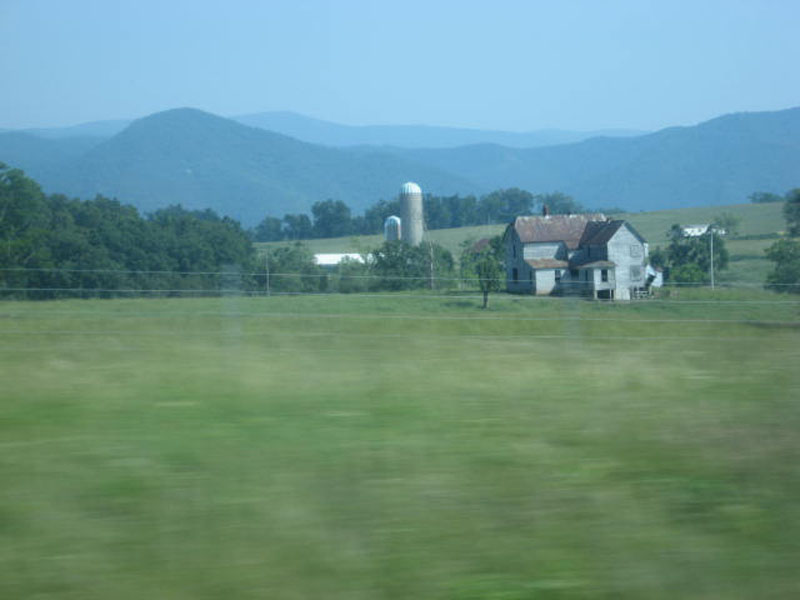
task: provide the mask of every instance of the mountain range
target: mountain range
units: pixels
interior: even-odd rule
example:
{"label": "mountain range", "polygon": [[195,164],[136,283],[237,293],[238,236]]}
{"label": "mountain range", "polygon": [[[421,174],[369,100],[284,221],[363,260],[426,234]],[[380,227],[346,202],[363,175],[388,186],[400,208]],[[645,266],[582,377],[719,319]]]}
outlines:
{"label": "mountain range", "polygon": [[[421,125],[376,125],[360,126],[346,125],[317,119],[289,111],[270,111],[230,117],[235,122],[282,134],[309,143],[340,147],[369,145],[411,148],[447,148],[473,144],[490,143],[512,147],[526,148],[576,142],[596,136],[613,136],[618,137],[639,135],[647,133],[639,130],[615,129],[588,131],[575,131],[556,129],[545,129],[527,132],[518,132]],[[20,133],[29,133],[46,139],[61,139],[79,136],[110,137],[120,132],[132,123],[133,119],[118,119],[83,123],[66,127],[36,128],[22,129]]]}
{"label": "mountain range", "polygon": [[[690,127],[675,127],[640,135],[599,136],[536,147],[516,147],[523,142],[537,146],[532,134],[408,126],[358,128],[319,121],[288,113],[263,113],[230,119],[189,108],[169,110],[133,121],[106,121],[61,129],[0,132],[0,161],[25,170],[49,191],[87,198],[99,193],[132,203],[145,212],[177,202],[189,208],[210,208],[252,225],[265,216],[309,211],[312,202],[329,198],[344,200],[356,213],[381,198],[390,199],[405,180],[416,180],[426,192],[438,194],[481,194],[496,188],[519,187],[535,192],[563,191],[590,208],[616,206],[632,211],[744,202],[753,191],[783,192],[800,184],[800,109],[727,115]],[[503,135],[512,136],[503,143],[460,143],[470,139],[504,140]],[[428,147],[411,147],[426,139]],[[272,130],[295,133],[295,138]],[[315,144],[296,137],[318,140]]]}

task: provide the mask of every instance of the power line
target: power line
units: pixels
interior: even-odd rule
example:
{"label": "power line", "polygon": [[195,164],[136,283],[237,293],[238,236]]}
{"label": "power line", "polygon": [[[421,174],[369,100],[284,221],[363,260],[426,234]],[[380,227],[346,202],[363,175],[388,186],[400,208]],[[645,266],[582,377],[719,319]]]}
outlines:
{"label": "power line", "polygon": [[[35,273],[110,274],[141,275],[205,276],[236,277],[257,277],[262,278],[266,276],[266,271],[190,271],[156,270],[96,269],[75,269],[55,267],[0,267],[0,272]],[[372,274],[342,274],[335,272],[310,273],[294,272],[271,272],[270,277],[305,278],[331,278],[377,280],[391,280],[430,281],[430,276],[412,276]],[[761,283],[736,280],[737,281],[716,282],[715,287],[764,287],[768,285],[772,287],[799,287],[800,283]],[[710,287],[708,283],[698,282],[669,281],[665,286]],[[434,277],[437,281],[474,282],[481,280],[475,277]],[[562,286],[572,285],[577,286],[583,286],[587,282],[571,281],[560,281]],[[487,281],[506,282],[508,278],[501,278],[483,279]]]}

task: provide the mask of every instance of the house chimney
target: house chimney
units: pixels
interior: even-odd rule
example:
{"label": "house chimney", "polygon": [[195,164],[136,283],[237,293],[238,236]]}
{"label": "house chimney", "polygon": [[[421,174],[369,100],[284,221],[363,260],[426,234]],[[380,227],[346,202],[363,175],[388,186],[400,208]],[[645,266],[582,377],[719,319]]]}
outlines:
{"label": "house chimney", "polygon": [[547,217],[549,216],[549,209],[547,205],[545,204],[543,204],[542,209],[542,216]]}

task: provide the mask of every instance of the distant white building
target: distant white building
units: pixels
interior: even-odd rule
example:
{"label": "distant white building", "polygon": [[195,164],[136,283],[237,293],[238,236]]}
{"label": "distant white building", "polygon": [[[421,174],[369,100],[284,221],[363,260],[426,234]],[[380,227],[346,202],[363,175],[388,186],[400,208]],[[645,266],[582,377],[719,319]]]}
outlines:
{"label": "distant white building", "polygon": [[333,268],[337,266],[346,259],[361,263],[365,263],[362,255],[355,253],[321,253],[314,255],[314,260],[317,265],[324,268]]}
{"label": "distant white building", "polygon": [[710,224],[691,224],[689,225],[681,226],[681,230],[683,237],[698,237],[703,235],[707,232],[710,227]]}

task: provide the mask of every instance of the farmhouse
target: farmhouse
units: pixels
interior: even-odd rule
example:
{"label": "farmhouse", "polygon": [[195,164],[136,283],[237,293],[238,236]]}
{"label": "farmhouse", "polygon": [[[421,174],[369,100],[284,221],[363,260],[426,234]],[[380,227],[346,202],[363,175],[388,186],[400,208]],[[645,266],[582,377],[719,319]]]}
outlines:
{"label": "farmhouse", "polygon": [[645,267],[647,263],[648,245],[638,232],[625,220],[611,220],[598,213],[593,214],[528,216],[518,217],[507,227],[504,237],[506,249],[507,288],[509,292],[543,295],[565,294],[586,295],[596,298],[628,300],[646,291]]}

